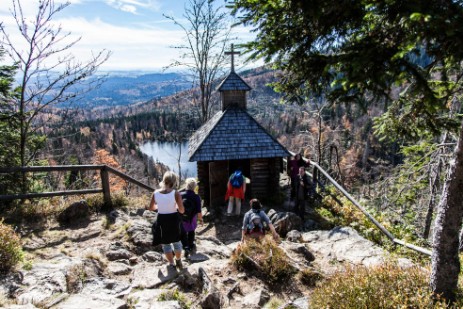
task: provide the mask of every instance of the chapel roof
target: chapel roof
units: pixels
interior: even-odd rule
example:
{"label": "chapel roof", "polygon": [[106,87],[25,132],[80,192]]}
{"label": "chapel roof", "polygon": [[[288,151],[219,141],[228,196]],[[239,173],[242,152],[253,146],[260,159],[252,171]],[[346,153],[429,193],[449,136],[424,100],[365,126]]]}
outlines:
{"label": "chapel roof", "polygon": [[288,151],[261,126],[246,110],[235,107],[229,107],[224,111],[218,112],[207,122],[193,134],[189,141],[189,161],[210,161],[229,160],[259,158],[286,157],[290,155]]}
{"label": "chapel roof", "polygon": [[231,71],[228,76],[224,79],[218,87],[217,90],[220,91],[233,91],[237,90],[242,91],[250,91],[252,88],[237,74],[233,71]]}

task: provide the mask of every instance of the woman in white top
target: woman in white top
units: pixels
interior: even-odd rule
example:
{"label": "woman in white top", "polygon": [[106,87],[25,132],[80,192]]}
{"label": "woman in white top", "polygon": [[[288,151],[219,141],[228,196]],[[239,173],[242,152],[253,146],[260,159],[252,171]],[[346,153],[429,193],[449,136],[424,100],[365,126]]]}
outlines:
{"label": "woman in white top", "polygon": [[[184,208],[180,194],[174,189],[177,183],[177,176],[172,172],[169,171],[164,174],[161,184],[161,188],[153,193],[149,207],[146,209],[153,211],[158,211],[157,219],[153,226],[153,245],[162,244],[163,251],[169,263],[169,267],[182,269],[181,254],[182,254],[181,233],[181,219],[178,213],[184,213]],[[175,265],[174,262],[174,253],[175,255]]]}

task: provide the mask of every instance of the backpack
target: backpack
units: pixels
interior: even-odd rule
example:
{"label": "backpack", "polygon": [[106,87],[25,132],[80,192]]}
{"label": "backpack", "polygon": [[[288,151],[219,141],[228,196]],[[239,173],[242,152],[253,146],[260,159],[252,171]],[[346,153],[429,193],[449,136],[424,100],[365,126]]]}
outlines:
{"label": "backpack", "polygon": [[253,210],[253,212],[251,214],[247,228],[248,233],[255,232],[259,232],[264,233],[264,225],[262,221],[262,219],[260,215],[260,210]]}
{"label": "backpack", "polygon": [[239,188],[242,186],[243,182],[243,178],[244,178],[241,171],[235,171],[233,175],[231,176],[230,180],[230,184],[235,188]]}
{"label": "backpack", "polygon": [[182,217],[182,221],[185,222],[191,222],[193,218],[196,214],[196,201],[191,197],[187,196],[186,191],[182,191],[184,192],[180,192],[182,199],[183,205],[185,210],[183,214],[181,215]]}

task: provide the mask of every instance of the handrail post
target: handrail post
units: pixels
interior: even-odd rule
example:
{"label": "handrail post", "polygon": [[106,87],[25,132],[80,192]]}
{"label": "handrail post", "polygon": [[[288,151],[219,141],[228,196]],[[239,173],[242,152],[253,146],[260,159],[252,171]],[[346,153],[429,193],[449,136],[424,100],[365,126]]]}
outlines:
{"label": "handrail post", "polygon": [[112,204],[110,190],[109,176],[108,169],[104,166],[103,166],[100,171],[102,186],[103,193],[104,205],[105,210],[108,210],[112,208]]}

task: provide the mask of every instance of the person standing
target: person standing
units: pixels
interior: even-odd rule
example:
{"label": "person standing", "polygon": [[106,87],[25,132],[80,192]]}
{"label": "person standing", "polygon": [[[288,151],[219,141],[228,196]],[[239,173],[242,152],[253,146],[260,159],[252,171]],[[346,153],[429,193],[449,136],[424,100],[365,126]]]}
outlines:
{"label": "person standing", "polygon": [[228,202],[227,215],[233,215],[233,208],[235,202],[235,211],[235,215],[239,216],[241,211],[241,200],[244,200],[245,196],[246,186],[246,179],[241,170],[237,169],[234,173],[231,174],[227,183],[227,190],[225,198]]}
{"label": "person standing", "polygon": [[296,183],[295,188],[295,213],[299,215],[303,221],[304,220],[305,206],[307,196],[311,187],[311,183],[306,172],[304,167],[299,167],[299,171],[296,179],[295,180]]}
{"label": "person standing", "polygon": [[189,257],[190,252],[194,252],[196,250],[195,237],[195,231],[199,222],[201,225],[203,222],[201,207],[201,199],[199,195],[195,191],[197,187],[197,181],[193,178],[189,178],[185,180],[186,190],[181,192],[182,200],[184,205],[185,211],[183,218],[183,222],[182,243],[185,254],[185,258]]}
{"label": "person standing", "polygon": [[301,167],[305,167],[308,165],[307,164],[299,153],[297,153],[293,158],[292,156],[288,162],[287,170],[288,172],[290,177],[291,185],[291,200],[294,200],[296,197],[296,190],[298,178],[299,168]]}
{"label": "person standing", "polygon": [[[153,226],[153,245],[161,244],[165,256],[169,263],[168,268],[173,269],[178,268],[180,271],[183,267],[181,260],[182,249],[181,236],[182,225],[181,224],[181,219],[178,213],[183,214],[184,210],[182,199],[179,192],[174,189],[177,184],[177,175],[170,171],[168,171],[163,175],[163,179],[161,183],[161,188],[155,191],[152,196],[149,206],[146,210],[154,211],[158,211],[157,219]],[[174,254],[175,256],[175,264],[174,261]]]}

